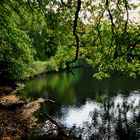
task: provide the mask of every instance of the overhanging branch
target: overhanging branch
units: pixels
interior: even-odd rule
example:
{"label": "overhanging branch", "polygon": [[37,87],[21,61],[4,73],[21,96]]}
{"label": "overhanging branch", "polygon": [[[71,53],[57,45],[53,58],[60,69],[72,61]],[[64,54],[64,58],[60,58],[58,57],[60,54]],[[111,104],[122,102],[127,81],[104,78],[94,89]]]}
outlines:
{"label": "overhanging branch", "polygon": [[71,61],[67,61],[66,64],[68,72],[70,71],[69,67],[69,63],[70,64],[74,62],[78,59],[79,45],[79,38],[76,31],[78,18],[81,7],[81,0],[77,0],[77,8],[75,14],[74,23],[73,30],[73,34],[75,38],[76,42],[76,52],[75,59]]}

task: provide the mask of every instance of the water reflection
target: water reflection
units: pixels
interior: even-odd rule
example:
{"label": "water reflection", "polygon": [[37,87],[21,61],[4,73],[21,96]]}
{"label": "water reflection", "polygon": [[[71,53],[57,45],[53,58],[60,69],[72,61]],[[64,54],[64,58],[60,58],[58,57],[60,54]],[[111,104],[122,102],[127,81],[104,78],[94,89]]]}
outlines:
{"label": "water reflection", "polygon": [[[101,112],[103,113],[106,109],[107,105],[106,107],[105,101],[107,103],[105,100],[107,99],[104,99],[104,104],[98,103],[89,99],[85,102],[85,104],[80,107],[70,106],[72,107],[65,107],[61,108],[61,111],[63,115],[63,117],[58,119],[59,121],[63,123],[68,127],[76,126],[77,127],[83,127],[84,123],[87,122],[91,123],[92,119],[92,112],[98,111],[96,112]],[[140,103],[140,94],[131,94],[130,96],[126,97],[122,96],[124,95],[119,95],[111,99],[110,102],[109,113],[113,115],[114,117],[118,117],[119,114],[118,109],[123,108],[124,108],[125,104],[128,107],[127,114],[126,114],[128,119],[134,118],[133,117],[134,112],[135,110],[135,115],[138,115],[139,111]]]}
{"label": "water reflection", "polygon": [[74,70],[74,76],[70,73],[65,72],[57,74],[49,75],[46,77],[37,78],[27,82],[26,85],[25,89],[21,92],[22,97],[27,98],[40,98],[40,97],[44,98],[48,98],[57,102],[63,105],[80,105],[84,103],[87,98],[95,100],[97,100],[98,97],[103,96],[107,96],[105,95],[112,97],[121,94],[129,95],[130,91],[132,91],[140,89],[140,79],[132,79],[125,77],[113,77],[109,79],[105,79],[101,81],[97,81],[99,80],[93,78],[93,69],[87,68],[83,69],[78,69]]}
{"label": "water reflection", "polygon": [[42,97],[40,98],[42,98],[54,100],[59,103],[64,105],[71,104],[75,104],[76,102],[76,93],[74,88],[73,88],[76,82],[79,81],[80,76],[82,75],[82,71],[77,73],[74,76],[70,73],[66,73],[66,72],[58,74],[48,75],[47,77],[43,77],[35,79],[32,80],[27,82],[26,85],[25,89],[21,92],[21,96],[24,98],[32,98],[34,99]]}
{"label": "water reflection", "polygon": [[62,118],[59,118],[59,115],[58,118],[56,117],[57,120],[66,125],[66,127],[71,127],[73,126],[80,127],[82,128],[85,122],[87,122],[91,123],[92,119],[91,114],[94,110],[99,110],[99,108],[100,104],[98,104],[90,100],[87,100],[84,105],[83,105],[80,107],[75,107],[73,106],[69,107],[65,107],[61,108],[61,111],[63,115],[62,114]]}
{"label": "water reflection", "polygon": [[109,101],[107,97],[102,98],[102,103],[98,102],[88,99],[87,100],[84,104],[79,107],[74,106],[64,107],[61,108],[61,117],[59,116],[55,116],[56,121],[59,122],[69,129],[73,135],[75,135],[81,139],[86,140],[91,139],[106,140],[104,139],[113,140],[125,140],[123,139],[132,140],[138,140],[140,137],[140,93],[139,91],[135,91],[131,93],[130,92],[130,96],[125,96],[121,94],[118,95],[109,99]]}
{"label": "water reflection", "polygon": [[[119,140],[136,140],[140,139],[140,131],[139,133],[140,125],[140,79],[133,79],[125,77],[112,77],[109,79],[105,79],[101,81],[96,80],[92,77],[93,71],[92,69],[78,69],[74,71],[74,75],[65,72],[58,74],[50,75],[46,77],[42,78],[38,78],[30,81],[26,83],[26,88],[22,91],[21,95],[26,98],[41,98],[53,100],[57,103],[55,104],[46,102],[42,107],[38,114],[46,113],[54,117],[56,121],[61,123],[68,128],[71,133],[83,139],[103,140],[108,139]],[[44,115],[39,118],[42,122],[44,121],[48,121]],[[46,124],[45,123],[43,129],[46,133],[45,128]]]}

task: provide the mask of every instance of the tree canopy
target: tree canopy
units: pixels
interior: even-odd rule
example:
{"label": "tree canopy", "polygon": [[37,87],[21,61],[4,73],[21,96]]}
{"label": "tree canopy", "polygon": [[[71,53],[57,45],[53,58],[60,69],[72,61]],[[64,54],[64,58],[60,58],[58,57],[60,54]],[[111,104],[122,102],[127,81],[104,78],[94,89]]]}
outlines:
{"label": "tree canopy", "polygon": [[2,0],[0,3],[0,70],[0,77],[5,76],[11,79],[21,79],[40,72],[51,70],[58,70],[65,67],[69,72],[72,65],[76,65],[81,61],[86,62],[93,67],[98,69],[97,73],[93,75],[99,79],[105,77],[109,77],[111,73],[118,71],[126,74],[132,77],[137,77],[140,73],[140,26],[138,17],[134,17],[135,15],[140,16],[139,11],[140,2],[128,0],[110,0],[112,1],[104,0],[97,1],[91,0],[51,0],[53,1],[45,0]]}

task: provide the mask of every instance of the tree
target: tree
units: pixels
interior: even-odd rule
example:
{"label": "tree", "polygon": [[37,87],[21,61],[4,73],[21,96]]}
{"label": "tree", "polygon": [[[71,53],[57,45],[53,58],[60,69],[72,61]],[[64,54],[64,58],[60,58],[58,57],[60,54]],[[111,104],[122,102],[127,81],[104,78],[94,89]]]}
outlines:
{"label": "tree", "polygon": [[[32,47],[32,42],[28,34],[29,27],[31,23],[32,22],[28,21],[30,15],[28,9],[22,4],[17,1],[11,1],[4,1],[0,6],[0,29],[1,27],[0,34],[0,58],[1,66],[0,66],[3,70],[0,71],[5,71],[7,75],[6,76],[11,79],[16,79],[20,77],[28,65],[33,61],[33,57],[34,51]],[[3,75],[3,72],[0,74]],[[4,67],[3,65],[4,63]]]}
{"label": "tree", "polygon": [[2,72],[6,70],[9,76],[13,79],[19,79],[26,69],[32,65],[32,62],[37,60],[49,62],[51,66],[52,59],[57,66],[57,70],[61,67],[66,68],[69,72],[72,63],[76,63],[77,60],[87,61],[92,66],[98,68],[98,72],[94,75],[99,79],[103,77],[109,77],[111,72],[120,71],[134,77],[140,74],[140,63],[139,59],[140,49],[140,36],[139,25],[138,23],[134,23],[130,17],[130,12],[138,7],[140,3],[136,3],[126,0],[114,0],[110,1],[106,0],[101,0],[97,2],[89,0],[88,1],[80,0],[63,1],[57,0],[47,1],[49,0],[16,0],[10,0],[8,1],[1,1],[0,6],[0,60]]}
{"label": "tree", "polygon": [[[82,35],[84,36],[80,38],[80,35],[75,38],[81,39],[80,40],[81,46],[85,46],[82,51],[84,52],[84,56],[82,53],[82,58],[85,57],[84,59],[91,65],[98,68],[98,73],[94,75],[99,79],[103,77],[109,77],[111,72],[120,71],[129,75],[130,76],[135,77],[140,74],[140,69],[139,54],[140,48],[139,50],[140,42],[139,25],[135,23],[132,22],[129,15],[130,15],[130,10],[133,10],[138,7],[138,4],[132,3],[126,0],[118,0],[114,1],[102,0],[98,2],[90,1],[82,1],[82,11],[84,8],[85,12],[85,20],[83,21],[85,25],[89,31],[85,30],[87,31],[85,32],[89,34]],[[75,60],[77,59],[79,47],[79,42],[78,40],[77,50]],[[88,23],[85,23],[87,19],[88,19]],[[77,10],[79,8],[77,3]],[[87,40],[89,40],[89,42],[87,45]],[[83,18],[79,19],[83,20]],[[88,39],[90,38],[91,40]]]}
{"label": "tree", "polygon": [[92,25],[90,25],[90,30],[94,36],[92,40],[94,43],[93,55],[91,55],[91,59],[88,59],[88,62],[95,67],[98,67],[98,71],[99,73],[95,75],[98,78],[104,77],[108,77],[112,72],[116,71],[120,71],[129,75],[130,76],[135,77],[140,74],[140,65],[139,58],[140,48],[139,50],[140,44],[140,38],[139,25],[132,22],[129,16],[130,14],[130,10],[137,8],[138,5],[134,3],[130,4],[130,2],[126,0],[111,1],[111,3],[107,0],[106,1],[102,1],[102,3],[98,3],[95,5],[91,6],[89,10],[96,9],[96,10],[91,18]]}

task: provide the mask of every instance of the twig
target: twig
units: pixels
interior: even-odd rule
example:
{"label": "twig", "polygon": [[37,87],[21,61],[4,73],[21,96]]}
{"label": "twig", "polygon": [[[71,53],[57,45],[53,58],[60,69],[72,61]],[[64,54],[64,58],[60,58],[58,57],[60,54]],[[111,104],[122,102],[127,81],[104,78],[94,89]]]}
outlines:
{"label": "twig", "polygon": [[64,6],[68,8],[72,8],[72,7],[68,5],[62,0],[61,1],[61,2]]}

